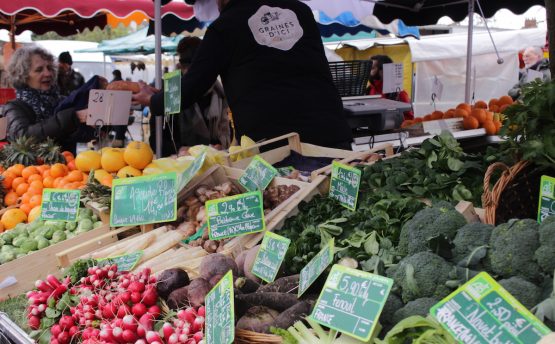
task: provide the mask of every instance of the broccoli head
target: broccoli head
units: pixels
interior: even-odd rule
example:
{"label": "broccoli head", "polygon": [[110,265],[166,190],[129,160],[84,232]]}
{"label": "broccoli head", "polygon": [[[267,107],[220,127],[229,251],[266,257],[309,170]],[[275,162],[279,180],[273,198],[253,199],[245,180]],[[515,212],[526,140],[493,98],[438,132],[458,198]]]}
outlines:
{"label": "broccoli head", "polygon": [[406,302],[420,298],[427,297],[431,297],[442,298],[449,294],[450,290],[446,284],[454,267],[442,258],[430,252],[420,252],[414,255],[406,257],[399,262],[395,267],[387,270],[387,276],[393,279],[396,285],[401,291],[401,295],[404,302]]}
{"label": "broccoli head", "polygon": [[490,248],[488,252],[488,256],[491,266],[492,271],[496,274],[502,277],[507,278],[514,276],[520,276],[525,278],[530,281],[536,281],[540,279],[540,268],[534,259],[534,252],[539,248],[539,241],[538,224],[535,220],[527,219],[521,220],[511,220],[507,223],[496,226],[493,230],[490,240]]}
{"label": "broccoli head", "polygon": [[539,247],[535,253],[535,258],[542,270],[549,275],[553,275],[555,268],[555,216],[550,216],[543,220],[539,227]]}
{"label": "broccoli head", "polygon": [[426,297],[424,298],[420,298],[409,302],[403,307],[395,312],[393,316],[393,323],[396,324],[404,319],[414,315],[419,315],[425,317],[429,314],[430,307],[431,308],[441,300],[434,298]]}
{"label": "broccoli head", "polygon": [[396,293],[391,292],[388,297],[385,303],[382,311],[380,315],[380,322],[382,325],[389,324],[396,324],[393,321],[393,317],[396,312],[404,306],[404,305],[400,297]]}
{"label": "broccoli head", "polygon": [[490,225],[481,223],[472,223],[462,226],[457,232],[453,241],[454,247],[452,261],[457,264],[466,258],[477,248],[483,246],[488,245],[490,240],[491,234],[494,227]]}
{"label": "broccoli head", "polygon": [[528,309],[530,309],[537,305],[541,300],[541,296],[542,292],[541,288],[530,282],[520,277],[516,276],[506,279],[500,280],[499,284],[509,292],[513,296],[523,305]]}
{"label": "broccoli head", "polygon": [[423,228],[430,226],[437,217],[441,214],[441,210],[437,208],[425,208],[415,214],[413,218],[405,223],[402,228],[400,234],[399,243],[397,249],[398,253],[403,256],[408,255],[409,237],[409,232],[416,230],[419,231]]}

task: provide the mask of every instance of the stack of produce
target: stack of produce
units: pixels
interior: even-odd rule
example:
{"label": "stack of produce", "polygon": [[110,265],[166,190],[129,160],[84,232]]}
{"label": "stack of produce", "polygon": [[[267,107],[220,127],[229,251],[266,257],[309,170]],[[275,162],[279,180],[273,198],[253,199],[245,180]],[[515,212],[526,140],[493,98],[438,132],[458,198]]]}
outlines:
{"label": "stack of produce", "polygon": [[35,251],[40,250],[49,246],[55,244],[102,226],[102,222],[99,221],[97,216],[89,209],[80,208],[77,222],[51,221],[46,221],[36,220],[28,224],[20,223],[10,230],[0,234],[0,265],[24,256]]}

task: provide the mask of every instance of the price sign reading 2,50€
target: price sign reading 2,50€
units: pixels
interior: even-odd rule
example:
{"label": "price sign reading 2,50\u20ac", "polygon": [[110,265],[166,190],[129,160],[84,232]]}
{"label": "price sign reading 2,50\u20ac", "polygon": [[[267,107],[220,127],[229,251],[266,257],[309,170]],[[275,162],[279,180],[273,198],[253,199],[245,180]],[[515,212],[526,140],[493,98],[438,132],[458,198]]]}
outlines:
{"label": "price sign reading 2,50\u20ac", "polygon": [[450,332],[459,343],[489,343],[493,344],[502,343],[529,344],[536,343],[545,335],[552,331],[544,325],[491,277],[487,273],[482,272],[433,307],[429,312],[436,318],[440,324]]}
{"label": "price sign reading 2,50\u20ac", "polygon": [[356,207],[362,171],[356,168],[342,164],[335,161],[332,164],[332,173],[330,186],[329,197],[337,200],[345,207],[354,211]]}
{"label": "price sign reading 2,50\u20ac", "polygon": [[319,323],[365,342],[370,338],[393,284],[393,280],[389,278],[350,268],[335,264],[332,268],[324,287],[310,317]]}
{"label": "price sign reading 2,50\u20ac", "polygon": [[80,201],[80,190],[50,189],[43,189],[40,220],[54,220],[75,222],[77,219]]}

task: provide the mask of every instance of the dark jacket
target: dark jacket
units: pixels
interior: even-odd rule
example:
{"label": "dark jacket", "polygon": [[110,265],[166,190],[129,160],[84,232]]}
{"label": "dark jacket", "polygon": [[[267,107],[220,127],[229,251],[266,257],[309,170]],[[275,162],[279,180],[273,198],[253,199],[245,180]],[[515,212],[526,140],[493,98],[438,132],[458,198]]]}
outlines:
{"label": "dark jacket", "polygon": [[523,70],[519,75],[519,82],[513,86],[513,88],[509,90],[508,94],[515,100],[520,97],[521,93],[521,88],[530,81],[528,75],[529,70],[534,70],[542,74],[542,81],[547,82],[545,81],[550,81],[551,77],[549,65],[549,60],[545,59],[542,59],[532,66]]}
{"label": "dark jacket", "polygon": [[65,96],[69,95],[72,91],[77,89],[82,86],[85,82],[84,77],[78,72],[72,69],[68,74],[60,74],[58,77],[58,85],[60,90],[60,94]]}
{"label": "dark jacket", "polygon": [[65,141],[79,126],[79,121],[76,115],[74,108],[68,108],[58,112],[43,121],[37,122],[36,114],[25,102],[18,100],[9,101],[4,107],[3,112],[8,121],[7,130],[7,135],[8,141],[12,141],[21,136],[34,137],[39,141],[43,141],[48,137],[52,138],[62,145],[65,150],[75,151],[75,142],[71,143]]}
{"label": "dark jacket", "polygon": [[[212,86],[220,74],[233,118],[237,136],[247,135],[255,140],[268,139],[293,131],[300,133],[302,141],[327,146],[331,146],[351,140],[351,132],[344,117],[341,99],[333,83],[317,24],[309,7],[297,0],[231,0],[209,28],[187,74],[182,79],[182,106],[186,108],[195,102]],[[163,114],[163,94],[159,93],[151,98],[151,108],[154,114]]]}

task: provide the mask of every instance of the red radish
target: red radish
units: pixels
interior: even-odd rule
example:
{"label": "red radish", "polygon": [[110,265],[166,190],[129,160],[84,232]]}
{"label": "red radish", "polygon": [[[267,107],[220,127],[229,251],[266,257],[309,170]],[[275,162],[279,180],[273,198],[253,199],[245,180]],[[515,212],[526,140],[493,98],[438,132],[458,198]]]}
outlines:
{"label": "red radish", "polygon": [[179,335],[179,341],[180,343],[184,343],[186,342],[188,338],[188,334],[183,333]]}
{"label": "red radish", "polygon": [[131,309],[132,314],[136,317],[139,318],[146,313],[147,309],[145,305],[142,303],[138,303],[134,305],[133,306]]}
{"label": "red radish", "polygon": [[125,293],[120,294],[121,301],[124,303],[128,303],[131,299],[131,297],[132,293],[128,291],[124,292]]}
{"label": "red radish", "polygon": [[167,343],[170,344],[177,344],[179,342],[179,338],[177,334],[175,333],[174,333],[167,339]]}
{"label": "red radish", "polygon": [[147,343],[144,339],[140,339],[136,341],[135,344],[147,344]]}
{"label": "red radish", "polygon": [[152,314],[155,317],[153,318],[158,318],[160,315],[161,311],[159,306],[158,305],[154,305],[149,308],[147,312]]}
{"label": "red radish", "polygon": [[166,322],[167,323],[164,323],[162,327],[162,331],[164,339],[168,340],[169,337],[173,334],[174,334],[174,329],[171,324]]}
{"label": "red radish", "polygon": [[158,333],[154,331],[149,331],[146,333],[146,337],[147,343],[152,344],[155,342],[157,342],[161,343],[162,341]]}
{"label": "red radish", "polygon": [[52,274],[48,274],[46,278],[47,283],[54,288],[61,286],[61,282],[53,275]]}
{"label": "red radish", "polygon": [[143,283],[137,282],[133,282],[129,284],[128,290],[132,292],[138,292],[142,293],[145,289],[145,285]]}
{"label": "red radish", "polygon": [[93,332],[93,328],[89,327],[84,329],[81,335],[84,340],[91,338]]}
{"label": "red radish", "polygon": [[45,304],[41,304],[39,305],[38,305],[37,309],[39,313],[41,313],[45,311],[46,310],[46,306]]}
{"label": "red radish", "polygon": [[113,332],[111,328],[107,327],[100,331],[100,339],[105,341],[108,342],[112,342],[113,340]]}
{"label": "red radish", "polygon": [[125,330],[123,331],[122,338],[125,343],[131,343],[137,340],[137,336],[134,331],[125,329],[127,330]]}
{"label": "red radish", "polygon": [[115,340],[119,342],[123,341],[122,340],[123,331],[121,327],[114,327],[112,331],[112,335]]}
{"label": "red radish", "polygon": [[157,301],[158,296],[156,290],[154,286],[148,286],[142,295],[142,301],[147,307],[155,305]]}
{"label": "red radish", "polygon": [[68,332],[66,331],[62,331],[57,337],[57,341],[58,339],[59,344],[69,344],[70,337]]}
{"label": "red radish", "polygon": [[140,325],[137,330],[137,334],[141,337],[145,337],[147,331],[151,331],[153,328],[153,323],[155,319],[152,314],[146,313],[144,315],[140,317],[139,322]]}
{"label": "red radish", "polygon": [[195,332],[199,331],[200,330],[204,327],[205,320],[204,317],[198,316],[194,321],[192,325],[192,331]]}
{"label": "red radish", "polygon": [[204,336],[203,332],[199,332],[201,331],[197,332],[193,335],[193,339],[197,342],[198,342],[204,338]]}
{"label": "red radish", "polygon": [[49,292],[51,293],[54,289],[54,288],[44,281],[42,280],[37,280],[35,283],[35,287],[41,291],[44,292]]}
{"label": "red radish", "polygon": [[200,306],[197,311],[197,314],[200,316],[205,317],[205,306]]}
{"label": "red radish", "polygon": [[31,316],[28,321],[28,324],[31,329],[36,330],[40,327],[40,319],[36,316]]}
{"label": "red radish", "polygon": [[[67,286],[63,285],[59,285],[54,291],[51,295],[56,299],[57,299],[61,298],[63,294],[67,291]],[[43,301],[42,303],[44,303]]]}
{"label": "red radish", "polygon": [[131,313],[131,310],[129,306],[125,304],[121,304],[123,305],[120,305],[117,312],[117,316],[118,318],[122,318],[126,315]]}
{"label": "red radish", "polygon": [[142,296],[140,292],[134,292],[130,294],[130,299],[133,304],[140,303],[142,298]]}
{"label": "red radish", "polygon": [[177,315],[179,319],[180,319],[188,323],[192,324],[196,318],[196,312],[194,308],[190,307],[188,307],[188,308],[184,310],[180,310]]}
{"label": "red radish", "polygon": [[34,306],[30,308],[30,314],[34,316],[38,316],[39,314],[38,307],[34,307]]}
{"label": "red radish", "polygon": [[52,336],[56,338],[62,331],[62,330],[59,324],[54,324],[50,330]]}
{"label": "red radish", "polygon": [[72,326],[69,330],[69,332],[70,340],[74,338],[79,332],[79,328],[78,327],[74,325],[75,326]]}
{"label": "red radish", "polygon": [[186,334],[184,335],[189,336],[191,332],[189,326],[183,326],[181,330],[181,334]]}
{"label": "red radish", "polygon": [[111,319],[115,317],[115,314],[117,314],[117,307],[116,305],[112,303],[108,303],[107,305],[102,308],[102,317],[106,319]]}
{"label": "red radish", "polygon": [[56,339],[51,339],[50,344],[59,344],[58,340]]}
{"label": "red radish", "polygon": [[122,325],[124,330],[129,330],[133,332],[135,332],[137,329],[137,323],[133,315],[127,315],[123,318]]}

